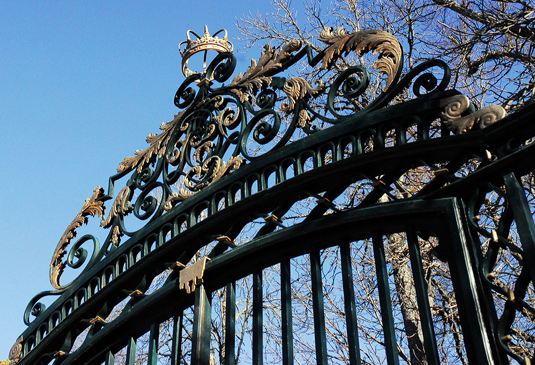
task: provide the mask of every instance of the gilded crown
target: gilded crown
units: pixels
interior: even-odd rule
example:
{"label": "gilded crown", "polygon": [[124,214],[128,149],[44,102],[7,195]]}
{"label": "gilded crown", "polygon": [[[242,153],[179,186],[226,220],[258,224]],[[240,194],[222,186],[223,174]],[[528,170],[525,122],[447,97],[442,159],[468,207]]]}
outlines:
{"label": "gilded crown", "polygon": [[[196,73],[188,68],[188,60],[195,54],[204,51],[203,73],[206,71],[206,61],[207,53],[210,49],[220,53],[233,51],[233,44],[227,40],[227,31],[224,29],[217,31],[213,36],[209,34],[207,26],[205,24],[204,33],[202,37],[190,30],[187,31],[187,40],[180,43],[179,46],[179,51],[182,57],[182,72],[187,77]],[[224,36],[222,39],[216,36],[224,31]],[[196,39],[191,39],[191,35],[195,35]],[[186,45],[182,50],[182,45]]]}

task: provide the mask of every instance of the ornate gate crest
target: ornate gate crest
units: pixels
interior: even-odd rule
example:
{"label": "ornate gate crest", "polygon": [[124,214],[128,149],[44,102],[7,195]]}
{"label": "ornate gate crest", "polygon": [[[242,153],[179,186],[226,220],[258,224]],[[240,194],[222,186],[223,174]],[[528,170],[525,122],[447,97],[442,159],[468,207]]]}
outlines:
{"label": "ornate gate crest", "polygon": [[[340,294],[346,326],[348,363],[359,364],[366,348],[360,345],[357,324],[361,320],[355,300],[355,264],[351,259],[356,243],[370,245],[377,290],[383,354],[389,364],[397,364],[400,349],[389,281],[390,252],[397,252],[389,237],[404,237],[406,262],[410,263],[423,347],[420,351],[429,363],[440,363],[444,355],[438,348],[437,311],[430,302],[429,261],[447,267],[451,292],[457,304],[459,351],[472,365],[508,362],[529,363],[534,354],[526,349],[517,318],[532,318],[535,311],[529,298],[535,273],[529,263],[535,252],[535,227],[522,182],[534,171],[532,107],[507,117],[501,106],[490,106],[477,110],[466,96],[448,88],[451,70],[440,60],[425,61],[403,75],[403,50],[396,38],[383,31],[346,32],[342,29],[324,29],[319,38],[327,47],[316,55],[310,47],[294,41],[274,50],[269,44],[245,72],[236,74],[236,61],[225,30],[211,36],[206,28],[202,38],[189,30],[187,41],[181,43],[182,71],[186,77],[173,99],[179,111],[174,119],[160,126],[161,133],[147,136],[148,147],[121,161],[106,190],[98,186],[61,237],[50,263],[50,280],[55,290],[38,293],[27,306],[23,320],[28,326],[9,354],[13,364],[135,364],[137,338],[148,332],[147,364],[155,364],[164,357],[170,363],[212,364],[216,353],[223,364],[236,363],[236,282],[250,276],[251,361],[258,365],[266,356],[263,346],[266,324],[280,329],[280,358],[289,365],[296,353],[292,310],[293,260],[306,255],[313,322],[315,362],[329,364],[323,285],[324,250],[335,247],[341,272]],[[262,281],[265,270],[278,264],[279,323],[263,322],[263,287],[275,284]],[[365,66],[344,64],[344,54],[378,54],[374,66],[383,81],[375,81]],[[495,270],[501,263],[499,250],[510,250],[519,261],[506,286]],[[96,235],[84,235],[75,241],[77,228],[98,216],[107,236],[101,245]],[[306,62],[318,81],[292,74],[293,65]],[[501,198],[490,226],[484,216],[492,194]],[[212,296],[221,291],[221,322],[213,321]],[[160,354],[163,322],[170,326],[169,353]],[[241,231],[252,222],[260,228],[245,242],[237,242]],[[65,268],[82,269],[80,275],[70,283],[60,282]],[[290,215],[291,207],[304,200],[309,204],[299,220]],[[199,53],[204,55],[202,72],[191,71],[189,61]],[[380,83],[383,91],[370,102],[365,96],[373,82]],[[403,187],[417,171],[427,171],[410,192]],[[210,333],[221,330],[221,349],[215,351]],[[58,296],[48,309],[39,300],[45,296]],[[191,331],[185,330],[188,309],[193,312]],[[342,205],[339,199],[345,192],[354,196]],[[208,51],[218,54],[209,63]],[[161,278],[157,290],[150,284]],[[518,241],[510,240],[511,233],[518,234]]]}

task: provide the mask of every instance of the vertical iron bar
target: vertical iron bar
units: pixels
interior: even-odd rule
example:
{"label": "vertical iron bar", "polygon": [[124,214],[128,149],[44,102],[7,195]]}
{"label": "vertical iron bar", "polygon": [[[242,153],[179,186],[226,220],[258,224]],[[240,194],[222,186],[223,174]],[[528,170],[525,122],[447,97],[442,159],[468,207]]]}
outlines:
{"label": "vertical iron bar", "polygon": [[159,325],[158,323],[154,323],[150,326],[149,341],[148,358],[147,365],[156,365],[157,362],[159,333]]}
{"label": "vertical iron bar", "polygon": [[236,303],[235,282],[229,282],[226,286],[226,295],[225,318],[225,352],[224,365],[235,365],[235,325],[236,307]]}
{"label": "vertical iron bar", "polygon": [[[516,222],[517,229],[521,244],[526,257],[532,258],[535,257],[535,224],[528,205],[523,187],[519,182],[514,173],[510,173],[504,176],[504,180],[510,209],[512,209],[513,216]],[[535,281],[535,265],[526,265],[527,268],[532,280]]]}
{"label": "vertical iron bar", "polygon": [[282,343],[283,365],[293,365],[293,339],[292,316],[291,289],[290,260],[285,258],[280,262],[281,272],[281,299],[282,333]]}
{"label": "vertical iron bar", "polygon": [[314,247],[310,254],[311,268],[312,295],[313,299],[314,328],[315,334],[316,360],[317,364],[327,365],[327,350],[326,343],[325,324],[324,309],[321,270],[320,251]]}
{"label": "vertical iron bar", "polygon": [[126,361],[126,365],[133,365],[135,364],[136,350],[136,340],[132,337],[130,337],[129,342],[127,348]]}
{"label": "vertical iron bar", "polygon": [[263,309],[262,286],[262,273],[261,269],[256,269],[253,273],[253,353],[252,353],[254,365],[261,365],[263,361]]}
{"label": "vertical iron bar", "polygon": [[358,332],[356,311],[355,302],[354,287],[351,262],[350,249],[350,243],[345,243],[340,245],[340,252],[341,264],[343,283],[344,303],[346,315],[346,320],[348,341],[349,349],[348,347],[349,355],[350,365],[361,365],[360,353],[360,349],[358,337]]}
{"label": "vertical iron bar", "polygon": [[383,322],[384,340],[386,349],[387,361],[388,365],[398,365],[399,361],[397,353],[397,342],[395,336],[395,332],[391,301],[385,252],[383,240],[383,236],[379,232],[375,231],[372,238],[374,250],[374,254],[377,274],[377,283],[379,294],[381,313]]}
{"label": "vertical iron bar", "polygon": [[179,365],[181,362],[182,352],[181,354],[182,336],[182,330],[183,312],[181,309],[178,314],[174,316],[174,320],[172,336],[172,346],[171,365]]}
{"label": "vertical iron bar", "polygon": [[113,352],[109,351],[107,352],[106,358],[105,365],[114,365],[114,362],[115,358]]}
{"label": "vertical iron bar", "polygon": [[406,227],[408,244],[411,264],[417,297],[418,308],[421,321],[422,331],[424,338],[424,347],[427,363],[431,365],[440,363],[439,358],[430,307],[427,287],[427,283],[425,280],[425,274],[423,269],[420,249],[418,240],[413,226]]}
{"label": "vertical iron bar", "polygon": [[466,218],[457,199],[452,199],[452,205],[446,209],[447,219],[453,225],[446,230],[450,242],[445,243],[451,251],[449,255],[449,265],[460,317],[464,343],[469,363],[485,365],[495,364],[492,347],[490,341],[491,337],[485,324],[482,302],[484,298],[480,295],[482,291],[477,269],[473,264],[475,259],[472,244],[469,240]]}
{"label": "vertical iron bar", "polygon": [[210,365],[210,350],[211,328],[211,303],[205,288],[204,284],[199,284],[195,290],[195,299],[194,320],[192,340],[192,349],[191,364]]}

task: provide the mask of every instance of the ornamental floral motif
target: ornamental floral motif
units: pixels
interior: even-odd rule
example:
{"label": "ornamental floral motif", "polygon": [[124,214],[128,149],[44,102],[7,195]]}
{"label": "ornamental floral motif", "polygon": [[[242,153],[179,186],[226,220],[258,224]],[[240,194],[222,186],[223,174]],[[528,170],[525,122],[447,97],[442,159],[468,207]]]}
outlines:
{"label": "ornamental floral motif", "polygon": [[87,217],[96,215],[102,217],[105,209],[102,201],[98,201],[103,195],[105,190],[98,186],[97,186],[94,191],[92,196],[86,200],[81,210],[68,227],[62,236],[57,246],[51,261],[50,268],[50,281],[53,287],[57,289],[61,289],[60,278],[67,263],[61,260],[66,253],[66,249],[70,243],[72,238],[76,237],[76,229],[87,223],[88,219]]}
{"label": "ornamental floral motif", "polygon": [[387,88],[393,83],[402,64],[403,54],[401,46],[397,39],[389,33],[378,30],[361,31],[348,34],[342,27],[335,30],[332,28],[325,28],[320,34],[319,40],[330,45],[324,52],[321,68],[327,69],[344,53],[352,51],[359,55],[372,51],[380,54],[380,59],[373,65],[388,77]]}

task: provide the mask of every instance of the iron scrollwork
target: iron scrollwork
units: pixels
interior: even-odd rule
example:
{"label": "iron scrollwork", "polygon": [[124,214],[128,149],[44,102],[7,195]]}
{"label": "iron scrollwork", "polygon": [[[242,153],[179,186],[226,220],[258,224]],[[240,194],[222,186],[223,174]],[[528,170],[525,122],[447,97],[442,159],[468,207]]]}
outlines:
{"label": "iron scrollwork", "polygon": [[[403,64],[403,52],[400,44],[392,35],[383,31],[362,31],[350,34],[341,29],[325,29],[318,38],[328,46],[314,56],[310,46],[294,40],[277,49],[266,45],[258,61],[253,60],[245,73],[237,75],[225,86],[236,70],[236,60],[226,36],[222,39],[210,36],[206,27],[205,34],[193,42],[189,35],[183,55],[182,69],[186,78],[176,92],[174,103],[180,110],[174,119],[160,126],[161,134],[149,134],[146,140],[149,146],[122,161],[117,168],[117,174],[111,177],[107,194],[98,186],[60,239],[50,264],[50,280],[55,291],[42,292],[33,298],[26,309],[24,320],[27,325],[31,325],[30,314],[38,319],[46,309],[38,300],[47,295],[61,295],[78,280],[82,280],[83,274],[69,284],[59,283],[65,267],[79,268],[87,261],[88,252],[81,246],[88,241],[93,241],[93,253],[82,273],[86,272],[119,247],[123,238],[131,238],[144,228],[129,230],[124,218],[132,216],[147,225],[239,168],[256,160],[268,152],[279,149],[329,126],[344,123],[356,123],[365,116],[391,103],[412,85],[413,93],[417,98],[446,90],[450,80],[450,70],[443,61],[431,60],[423,63],[411,70],[402,78]],[[363,106],[355,107],[355,101],[368,90],[371,76],[366,67],[344,65],[328,84],[319,79],[313,83],[300,76],[287,77],[286,71],[297,62],[304,59],[312,66],[323,72],[331,72],[339,59],[349,52],[354,52],[359,56],[369,52],[378,53],[378,59],[374,66],[385,78],[383,90],[376,99]],[[440,101],[441,118],[446,126],[457,133],[466,133],[477,124],[482,129],[506,115],[502,108],[494,106],[475,111],[467,98],[461,95],[450,96]],[[77,231],[87,220],[89,216],[99,216],[101,227],[110,230],[102,248],[96,236],[84,235],[66,252]],[[196,73],[188,68],[188,60],[198,52],[205,52],[203,71]],[[115,182],[124,178],[127,182],[114,199]],[[210,50],[218,51],[217,55],[206,67],[206,53]],[[336,104],[343,100],[354,107],[343,111]],[[114,198],[111,208],[106,217],[104,202]],[[439,79],[430,72],[437,67],[441,70]]]}

